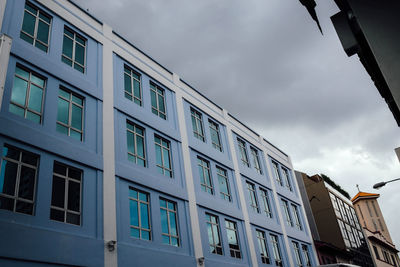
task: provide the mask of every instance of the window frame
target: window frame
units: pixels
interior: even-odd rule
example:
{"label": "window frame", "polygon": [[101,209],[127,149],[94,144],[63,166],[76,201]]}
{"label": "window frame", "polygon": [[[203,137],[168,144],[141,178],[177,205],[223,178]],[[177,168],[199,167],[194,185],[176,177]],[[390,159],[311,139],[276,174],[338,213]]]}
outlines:
{"label": "window frame", "polygon": [[[191,115],[192,129],[194,137],[204,142],[205,142],[205,135],[203,122],[202,118],[202,114],[198,111],[191,107],[190,109]],[[196,129],[193,128],[194,125],[196,125]]]}
{"label": "window frame", "polygon": [[238,137],[237,140],[242,164],[248,167],[250,167],[250,164],[245,141]]}
{"label": "window frame", "polygon": [[298,242],[292,241],[293,250],[295,255],[296,263],[297,266],[300,267],[304,267],[303,262],[300,251],[300,247]]}
{"label": "window frame", "polygon": [[[271,260],[269,251],[268,247],[268,243],[266,237],[265,232],[261,230],[256,229],[256,236],[260,254],[262,264],[271,264]],[[264,249],[265,251],[265,252],[263,251]]]}
{"label": "window frame", "polygon": [[261,163],[258,151],[259,150],[252,146],[250,146],[250,149],[253,160],[254,167],[257,173],[261,175],[263,174],[262,167],[261,168]]}
{"label": "window frame", "polygon": [[293,227],[293,220],[291,216],[289,206],[289,202],[287,200],[281,199],[283,208],[284,210],[286,220],[286,224],[291,227]]}
{"label": "window frame", "polygon": [[293,191],[292,182],[291,184],[289,169],[288,169],[285,167],[281,167],[283,175],[285,179],[284,178],[286,188],[290,190],[288,191]]}
{"label": "window frame", "polygon": [[[206,193],[213,195],[214,195],[214,188],[211,173],[210,162],[201,157],[198,156],[197,159],[197,164],[199,173],[200,171],[200,167],[203,174],[204,183],[202,183],[202,177],[200,177],[200,182],[201,190]],[[208,173],[208,180],[207,182],[205,174],[206,170]],[[210,193],[208,190],[206,189],[210,189]],[[205,165],[202,164],[205,163]],[[209,183],[209,184],[207,183],[208,181]],[[200,163],[201,161],[201,165]]]}
{"label": "window frame", "polygon": [[260,213],[259,204],[258,204],[256,188],[254,184],[248,181],[246,181],[246,186],[249,194],[250,206],[254,212],[259,213]]}
{"label": "window frame", "polygon": [[[135,123],[129,120],[126,120],[126,135],[128,140],[128,132],[132,133],[133,137],[133,141],[135,152],[135,153],[130,152],[128,148],[128,141],[127,144],[127,152],[128,156],[127,158],[129,162],[131,162],[135,163],[135,164],[143,167],[147,167],[146,152],[146,132],[144,127],[142,127]],[[138,155],[137,144],[137,136],[141,137],[143,140],[143,156]],[[142,130],[143,134],[144,135],[140,135],[140,134],[136,132],[136,128]],[[138,163],[138,158],[142,160],[143,160],[143,166],[139,164]],[[129,159],[129,155],[131,155],[135,160],[134,162]],[[134,130],[129,129],[127,126],[128,124],[132,126]]]}
{"label": "window frame", "polygon": [[[123,70],[124,78],[124,94],[125,98],[131,101],[140,106],[144,105],[143,104],[142,81],[142,75],[138,72],[126,64],[124,64],[124,72]],[[136,96],[135,97],[134,86],[134,81],[137,81],[139,84],[139,92],[140,98]],[[129,93],[126,89],[125,84],[125,75],[129,76],[130,80],[130,89]],[[137,75],[140,79],[136,79],[133,74]],[[125,95],[127,94],[132,98],[130,99]],[[136,102],[137,99],[139,103]],[[126,71],[129,70],[129,73]]]}
{"label": "window frame", "polygon": [[[165,210],[167,215],[167,221],[168,233],[163,233],[161,216],[160,214],[161,230],[161,235],[164,236],[168,236],[169,240],[169,243],[167,244],[162,241],[162,244],[170,245],[172,246],[179,247],[181,246],[181,242],[179,232],[178,210],[178,206],[176,202],[167,199],[162,197],[159,198],[160,202],[160,213],[161,215],[161,210]],[[173,213],[175,217],[176,231],[176,235],[171,234],[171,227],[170,218],[171,214],[169,213]],[[176,238],[177,242],[176,246],[172,244],[172,238]],[[161,201],[165,201],[166,203],[166,207],[162,207],[161,205]],[[173,204],[174,209],[172,211],[169,207],[169,203]]]}
{"label": "window frame", "polygon": [[264,212],[268,218],[273,218],[273,214],[271,204],[271,200],[270,202],[269,196],[270,192],[266,189],[260,187],[261,196],[264,208]]}
{"label": "window frame", "polygon": [[[213,251],[209,251],[209,253],[223,256],[224,254],[223,243],[221,237],[221,233],[219,223],[219,216],[206,212],[205,214],[206,218],[206,228],[208,239],[208,246],[210,250],[212,246],[214,249]],[[217,227],[216,228],[217,234],[216,232],[219,241],[219,245],[214,241],[216,240],[213,226]],[[209,226],[210,224],[211,234],[212,240],[210,240],[209,229],[208,225]],[[212,221],[212,218],[214,218],[215,222]],[[208,217],[210,217],[210,220],[208,220]],[[216,249],[220,249],[219,251]]]}
{"label": "window frame", "polygon": [[[162,169],[162,173],[164,176],[168,176],[171,178],[173,178],[173,170],[172,159],[171,146],[171,142],[168,140],[160,136],[161,135],[154,134],[154,138],[155,148],[157,152],[157,146],[161,147],[160,148],[161,153],[161,157],[162,165],[159,165],[157,162],[157,156],[156,159],[156,166],[158,169],[158,170]],[[166,166],[165,168],[164,153],[164,149],[168,151],[168,160],[170,167],[170,169],[169,170]],[[156,139],[157,137],[160,141],[160,143],[157,143]],[[164,141],[167,145],[167,147],[166,148],[163,144]],[[166,175],[167,172],[169,172],[169,175]]]}
{"label": "window frame", "polygon": [[[220,197],[224,200],[229,201],[227,202],[232,202],[232,195],[231,193],[229,179],[227,170],[219,166],[216,166],[217,172],[218,183],[220,191]],[[223,179],[224,179],[226,186],[227,193],[221,191],[221,185],[220,178]],[[222,173],[218,172],[221,171]]]}
{"label": "window frame", "polygon": [[[219,151],[221,151],[222,153],[223,149],[221,139],[220,131],[219,128],[219,124],[210,119],[207,121],[209,122],[210,136],[212,146]],[[217,138],[218,143],[215,143],[212,137],[213,137],[212,131],[214,131]]]}
{"label": "window frame", "polygon": [[303,230],[303,225],[302,227],[299,211],[298,209],[300,208],[298,206],[292,203],[291,202],[291,206],[294,216],[294,223],[297,229],[301,231]]}
{"label": "window frame", "polygon": [[[132,238],[138,239],[146,241],[151,241],[153,240],[152,236],[151,209],[150,204],[151,202],[150,197],[150,193],[144,191],[131,186],[129,186],[128,193],[128,200],[129,210],[131,201],[137,202],[138,226],[133,225],[129,222],[129,229],[133,228],[139,230],[139,237],[132,236],[131,232],[129,235]],[[148,222],[149,228],[143,228],[142,226],[141,205],[143,203],[147,206]],[[149,236],[149,239],[143,239],[142,236],[142,231],[147,232]],[[136,191],[137,195],[137,198],[132,197],[130,194],[130,190]],[[146,195],[147,201],[144,201],[140,199],[140,193]],[[129,211],[129,220],[130,220],[131,213]]]}
{"label": "window frame", "polygon": [[279,165],[276,161],[272,161],[273,172],[275,177],[275,179],[280,186],[283,186],[282,178],[279,170]]}
{"label": "window frame", "polygon": [[280,247],[279,236],[275,234],[270,233],[270,238],[272,246],[272,249],[274,257],[275,265],[278,266],[283,267],[283,261],[281,249]]}
{"label": "window frame", "polygon": [[[156,106],[155,108],[151,102],[150,104],[152,113],[165,120],[167,120],[167,113],[166,94],[166,90],[155,83],[151,81],[150,82],[150,96],[151,98],[152,94],[155,94],[156,100]],[[164,110],[165,111],[161,111],[160,106],[159,100],[159,96],[161,96],[163,100]],[[157,92],[159,91],[163,92],[161,93]]]}
{"label": "window frame", "polygon": [[[242,259],[242,253],[240,248],[240,244],[238,232],[237,227],[237,223],[231,220],[225,219],[225,228],[227,236],[228,241],[228,245],[230,253],[231,258]],[[237,246],[237,248],[230,244],[229,239],[228,231],[232,231],[235,235],[236,240],[237,244],[234,246]]]}
{"label": "window frame", "polygon": [[308,248],[308,245],[304,244],[301,244],[301,248],[303,256],[305,260],[304,266],[306,267],[310,267],[312,266],[312,262],[310,252]]}
{"label": "window frame", "polygon": [[[87,51],[88,39],[83,36],[76,31],[66,25],[64,25],[63,38],[61,54],[61,61],[76,70],[84,74],[88,71],[86,69],[87,67],[87,61],[86,57],[87,55]],[[64,37],[65,37],[69,38],[72,42],[72,58],[69,58],[66,54],[65,56],[63,52],[64,48]],[[82,64],[77,62],[76,59],[76,46],[77,44],[83,47],[84,51],[83,59],[84,61],[82,66]],[[77,41],[77,37],[83,40],[84,41],[84,45],[83,45]],[[73,38],[64,32],[67,30],[73,34]],[[79,69],[75,68],[75,64],[76,64],[84,70],[82,71]],[[71,62],[71,65],[64,61],[63,62],[63,58]]]}

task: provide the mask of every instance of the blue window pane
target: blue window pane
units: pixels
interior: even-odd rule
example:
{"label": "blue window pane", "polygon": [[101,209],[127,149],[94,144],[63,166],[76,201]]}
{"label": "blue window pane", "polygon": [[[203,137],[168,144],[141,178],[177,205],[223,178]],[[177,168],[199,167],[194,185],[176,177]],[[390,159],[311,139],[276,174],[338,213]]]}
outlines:
{"label": "blue window pane", "polygon": [[175,246],[179,246],[179,243],[177,238],[172,237],[171,240],[171,245]]}
{"label": "blue window pane", "polygon": [[72,105],[72,111],[71,126],[79,130],[82,130],[82,108],[79,107],[75,105]]}
{"label": "blue window pane", "polygon": [[169,236],[164,236],[163,234],[162,239],[162,243],[165,244],[170,244],[170,240]]}
{"label": "blue window pane", "polygon": [[45,21],[50,24],[51,20],[52,19],[43,14],[43,12],[40,12],[39,15],[39,17]]}
{"label": "blue window pane", "polygon": [[16,74],[26,79],[29,79],[29,72],[25,71],[25,70],[18,67],[16,67],[15,70],[15,74]]}
{"label": "blue window pane", "polygon": [[84,65],[85,49],[83,46],[76,44],[75,49],[75,61],[82,65]]}
{"label": "blue window pane", "polygon": [[134,80],[134,93],[135,97],[140,98],[141,98],[140,93],[140,83],[138,81]]}
{"label": "blue window pane", "polygon": [[141,222],[142,229],[143,228],[149,229],[150,227],[149,222],[148,205],[146,204],[140,203]]}
{"label": "blue window pane", "polygon": [[156,151],[156,162],[158,165],[162,165],[161,149],[160,146],[156,145],[155,147]]}
{"label": "blue window pane", "polygon": [[68,125],[69,121],[69,104],[67,101],[60,98],[58,98],[58,106],[57,121],[61,122]]}
{"label": "blue window pane", "polygon": [[141,239],[148,240],[150,240],[150,233],[146,231],[143,231],[142,229],[141,233],[142,237],[141,235]]}
{"label": "blue window pane", "polygon": [[44,45],[38,42],[36,42],[35,45],[36,47],[45,52],[47,52],[47,46]]}
{"label": "blue window pane", "polygon": [[44,79],[40,78],[33,74],[31,76],[31,82],[43,88],[44,86]]}
{"label": "blue window pane", "polygon": [[138,238],[140,237],[140,233],[139,229],[131,228],[130,229],[130,235],[133,237]]}
{"label": "blue window pane", "polygon": [[166,201],[162,199],[160,199],[160,207],[162,207],[166,208],[167,206]]}
{"label": "blue window pane", "polygon": [[37,123],[40,123],[41,119],[42,118],[38,115],[29,111],[27,111],[26,117],[27,119]]}
{"label": "blue window pane", "polygon": [[29,11],[34,14],[37,14],[37,9],[27,4],[25,4],[25,9]]}
{"label": "blue window pane", "polygon": [[25,11],[24,16],[22,28],[23,31],[33,36],[34,34],[35,25],[36,19],[34,16],[26,12]]}
{"label": "blue window pane", "polygon": [[63,62],[69,65],[70,66],[72,66],[72,61],[71,60],[64,57],[62,57],[62,62]]}
{"label": "blue window pane", "polygon": [[37,39],[45,43],[46,45],[48,42],[48,37],[49,29],[49,25],[41,21],[40,20],[38,26]]}
{"label": "blue window pane", "polygon": [[165,149],[163,149],[163,150],[164,166],[169,169],[170,169],[170,162],[169,155],[169,151]]}
{"label": "blue window pane", "polygon": [[137,226],[139,226],[138,207],[138,203],[136,201],[130,200],[130,225]]}
{"label": "blue window pane", "polygon": [[11,100],[13,102],[25,106],[27,88],[28,86],[28,82],[17,77],[14,77],[14,82],[12,91]]}
{"label": "blue window pane", "polygon": [[127,99],[132,100],[132,96],[130,95],[126,92],[124,94]]}
{"label": "blue window pane", "polygon": [[30,90],[30,94],[28,103],[28,107],[32,110],[36,111],[40,113],[42,108],[42,102],[43,90],[40,88],[32,84],[31,85]]}
{"label": "blue window pane", "polygon": [[142,129],[138,127],[136,129],[136,133],[140,135],[144,135],[144,133],[143,129]]}
{"label": "blue window pane", "polygon": [[12,104],[10,104],[9,109],[10,112],[20,116],[23,117],[24,117],[24,109]]}
{"label": "blue window pane", "polygon": [[59,95],[67,99],[70,99],[70,93],[68,93],[68,92],[61,89],[59,91]]}
{"label": "blue window pane", "polygon": [[58,132],[68,135],[68,128],[59,124],[57,124],[56,128],[57,132]]}
{"label": "blue window pane", "polygon": [[85,40],[82,38],[78,36],[76,36],[76,41],[80,44],[84,46],[85,44]]}
{"label": "blue window pane", "polygon": [[0,180],[0,192],[9,195],[13,196],[15,191],[15,186],[17,173],[18,165],[15,163],[9,162],[3,159],[3,163],[1,167]]}
{"label": "blue window pane", "polygon": [[213,225],[212,228],[213,228],[214,236],[215,243],[218,244],[220,243],[219,239],[219,235],[217,226],[215,225]]}
{"label": "blue window pane", "polygon": [[124,74],[124,88],[126,92],[132,93],[131,90],[131,78],[128,76],[130,75]]}
{"label": "blue window pane", "polygon": [[177,236],[177,227],[176,218],[174,213],[170,213],[170,221],[171,233],[169,234],[176,236]]}
{"label": "blue window pane", "polygon": [[147,194],[139,192],[139,198],[142,202],[143,201],[147,202],[148,201],[148,197]]}
{"label": "blue window pane", "polygon": [[132,189],[130,189],[129,192],[129,197],[131,197],[137,199],[138,197],[138,192],[136,190]]}
{"label": "blue window pane", "polygon": [[79,71],[83,73],[84,73],[84,68],[78,65],[79,64],[74,64],[74,68]]}
{"label": "blue window pane", "polygon": [[72,102],[77,104],[81,106],[83,106],[83,99],[74,95],[72,95]]}
{"label": "blue window pane", "polygon": [[159,110],[162,112],[165,112],[164,99],[164,97],[160,95],[158,95]]}
{"label": "blue window pane", "polygon": [[155,92],[151,90],[151,103],[152,107],[157,108],[157,103],[156,96]]}
{"label": "blue window pane", "polygon": [[168,202],[168,209],[173,210],[175,210],[175,204],[172,202]]}
{"label": "blue window pane", "polygon": [[164,233],[169,234],[168,223],[167,215],[167,211],[162,209],[160,210],[161,214],[161,219],[162,233]]}
{"label": "blue window pane", "polygon": [[73,45],[73,41],[69,38],[65,36],[64,35],[63,44],[63,52],[62,50],[63,55],[68,56],[66,57],[72,58]]}
{"label": "blue window pane", "polygon": [[137,164],[144,167],[145,165],[145,161],[142,159],[138,158],[137,160]]}
{"label": "blue window pane", "polygon": [[127,132],[127,142],[128,152],[135,154],[134,138],[134,134],[128,131]]}
{"label": "blue window pane", "polygon": [[83,140],[82,139],[82,135],[81,133],[71,129],[70,132],[70,136],[75,139],[79,141]]}
{"label": "blue window pane", "polygon": [[144,157],[144,141],[142,137],[137,136],[136,141],[137,139],[137,154],[142,157]]}
{"label": "blue window pane", "polygon": [[157,166],[157,169],[158,173],[163,174],[164,174],[164,169],[161,167]]}

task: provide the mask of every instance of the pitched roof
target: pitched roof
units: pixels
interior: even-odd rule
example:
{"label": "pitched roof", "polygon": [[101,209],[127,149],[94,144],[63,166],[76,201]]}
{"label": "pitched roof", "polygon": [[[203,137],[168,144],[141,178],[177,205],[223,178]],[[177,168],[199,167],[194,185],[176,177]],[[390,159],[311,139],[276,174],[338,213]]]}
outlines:
{"label": "pitched roof", "polygon": [[367,198],[377,198],[381,195],[379,194],[363,192],[359,192],[350,200],[354,203],[353,204],[358,201],[358,200],[364,198],[362,199]]}

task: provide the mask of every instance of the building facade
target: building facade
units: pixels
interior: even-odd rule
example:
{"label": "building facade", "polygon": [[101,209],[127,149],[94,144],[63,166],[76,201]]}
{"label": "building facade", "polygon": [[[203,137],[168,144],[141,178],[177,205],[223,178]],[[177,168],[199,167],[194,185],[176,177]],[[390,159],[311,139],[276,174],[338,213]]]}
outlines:
{"label": "building facade", "polygon": [[304,205],[313,236],[320,264],[345,263],[354,264],[360,266],[374,266],[364,233],[357,217],[356,213],[350,200],[330,185],[324,181],[320,175],[309,176],[304,173],[296,171],[296,176],[302,196],[304,202],[309,200],[309,205]]}
{"label": "building facade", "polygon": [[0,0],[0,148],[2,152],[0,170],[0,234],[6,241],[0,245],[0,265],[9,266],[275,266],[316,266],[317,260],[298,187],[295,179],[290,157],[188,84],[123,38],[108,26],[67,0]]}
{"label": "building facade", "polygon": [[391,238],[388,228],[386,224],[378,202],[379,194],[359,192],[352,200],[357,215],[366,234],[367,240],[371,251],[373,251],[373,257],[376,267],[400,266],[400,263],[397,250]]}

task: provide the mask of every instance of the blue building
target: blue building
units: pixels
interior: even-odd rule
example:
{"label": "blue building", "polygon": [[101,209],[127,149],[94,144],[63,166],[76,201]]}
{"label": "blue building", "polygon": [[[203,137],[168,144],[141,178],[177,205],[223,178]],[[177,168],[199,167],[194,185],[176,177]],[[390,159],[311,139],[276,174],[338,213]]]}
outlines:
{"label": "blue building", "polygon": [[0,148],[1,152],[0,179],[0,235],[4,241],[0,245],[0,266],[265,266],[315,266],[317,262],[311,236],[291,163],[291,158],[202,94],[119,35],[109,27],[68,0],[0,0]]}

